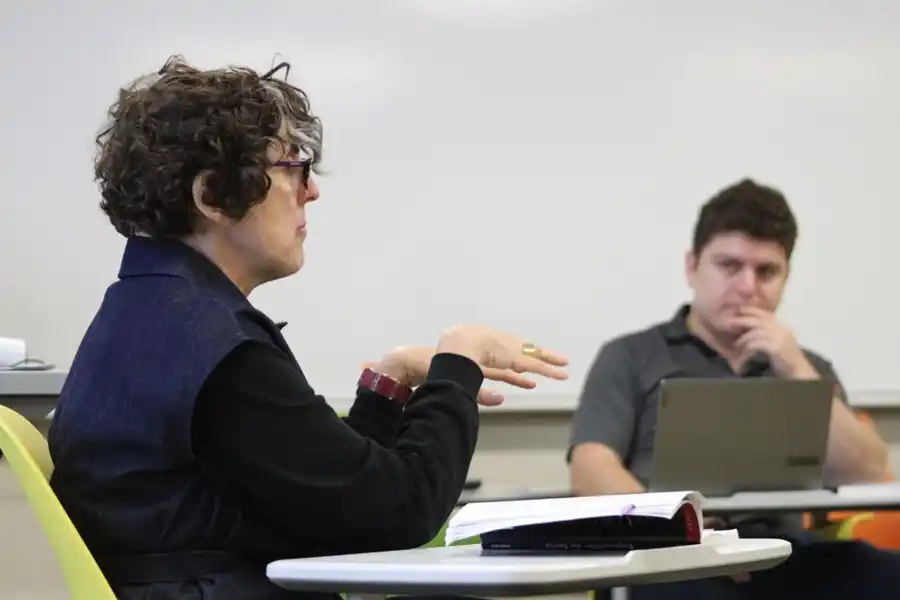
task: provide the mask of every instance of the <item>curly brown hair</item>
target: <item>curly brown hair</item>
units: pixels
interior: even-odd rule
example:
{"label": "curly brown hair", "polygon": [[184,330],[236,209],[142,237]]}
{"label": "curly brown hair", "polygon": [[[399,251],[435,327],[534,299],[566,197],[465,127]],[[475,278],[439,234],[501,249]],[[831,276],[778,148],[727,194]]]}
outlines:
{"label": "curly brown hair", "polygon": [[747,178],[721,190],[701,207],[694,231],[692,251],[697,257],[708,243],[716,236],[723,233],[739,232],[758,240],[776,242],[784,249],[788,258],[792,255],[798,236],[798,225],[784,195],[776,189],[757,183],[751,179]]}
{"label": "curly brown hair", "polygon": [[180,56],[171,56],[157,73],[139,78],[122,90],[108,112],[109,121],[96,138],[95,179],[99,182],[102,198],[100,205],[118,232],[125,236],[180,237],[193,233],[197,212],[192,193],[193,180],[202,172],[209,172],[205,202],[233,219],[241,219],[252,206],[264,200],[271,183],[266,171],[272,166],[266,151],[272,143],[295,145],[311,158],[314,171],[321,158],[322,128],[320,120],[312,114],[305,92],[271,75],[285,64],[262,76],[250,68],[234,67],[204,71],[187,64]]}

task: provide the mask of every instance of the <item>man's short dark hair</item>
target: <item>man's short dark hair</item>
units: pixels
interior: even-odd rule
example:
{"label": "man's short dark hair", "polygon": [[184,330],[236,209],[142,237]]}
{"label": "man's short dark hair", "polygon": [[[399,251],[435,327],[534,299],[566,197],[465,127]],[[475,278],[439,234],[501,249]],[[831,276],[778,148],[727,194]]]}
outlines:
{"label": "man's short dark hair", "polygon": [[727,233],[741,233],[756,240],[776,242],[784,249],[788,259],[791,256],[798,236],[798,228],[796,220],[783,194],[774,188],[756,183],[751,179],[747,178],[721,190],[701,207],[694,231],[692,250],[698,257],[707,244],[717,235]]}
{"label": "man's short dark hair", "polygon": [[192,193],[193,181],[200,172],[208,171],[206,203],[234,219],[243,218],[251,207],[264,199],[272,182],[265,172],[272,166],[267,151],[272,142],[298,146],[317,165],[321,155],[322,131],[320,120],[312,114],[305,92],[283,81],[247,68],[235,67],[201,71],[175,56],[170,58],[159,72],[140,78],[121,91],[108,112],[109,121],[97,137],[98,152],[95,162],[95,176],[103,196],[100,205],[118,232],[125,236],[182,237],[193,232],[197,212]]}

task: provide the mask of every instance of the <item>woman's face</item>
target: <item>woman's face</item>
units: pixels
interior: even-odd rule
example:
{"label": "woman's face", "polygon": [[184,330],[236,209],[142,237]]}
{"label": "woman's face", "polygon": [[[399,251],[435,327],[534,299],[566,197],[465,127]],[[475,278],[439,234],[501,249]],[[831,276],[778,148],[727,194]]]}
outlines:
{"label": "woman's face", "polygon": [[230,243],[245,257],[248,266],[260,283],[289,276],[300,270],[304,262],[303,244],[307,235],[307,218],[305,208],[308,203],[317,200],[319,196],[318,187],[310,175],[310,161],[296,145],[279,146],[270,147],[270,159],[275,165],[266,172],[272,181],[265,199],[251,208],[245,217],[228,228]]}

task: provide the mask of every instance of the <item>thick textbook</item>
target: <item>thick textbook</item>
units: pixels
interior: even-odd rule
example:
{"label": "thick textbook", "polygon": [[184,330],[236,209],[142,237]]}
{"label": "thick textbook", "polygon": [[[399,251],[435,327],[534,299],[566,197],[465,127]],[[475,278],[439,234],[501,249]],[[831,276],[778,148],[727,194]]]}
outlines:
{"label": "thick textbook", "polygon": [[446,544],[479,535],[484,551],[524,552],[617,552],[702,543],[702,496],[696,492],[664,492],[654,493],[476,503],[467,504],[450,520],[446,534]]}

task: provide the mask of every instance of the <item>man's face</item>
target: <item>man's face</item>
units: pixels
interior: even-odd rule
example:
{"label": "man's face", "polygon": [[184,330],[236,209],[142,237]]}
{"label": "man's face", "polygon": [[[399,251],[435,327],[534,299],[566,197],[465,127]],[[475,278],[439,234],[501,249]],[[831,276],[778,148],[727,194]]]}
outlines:
{"label": "man's face", "polygon": [[788,259],[784,248],[776,242],[755,239],[738,232],[730,232],[717,235],[710,240],[697,257],[692,251],[686,257],[686,278],[694,293],[692,310],[713,332],[726,337],[735,337],[744,332],[732,323],[742,307],[750,306],[774,312],[780,303],[788,275]]}

